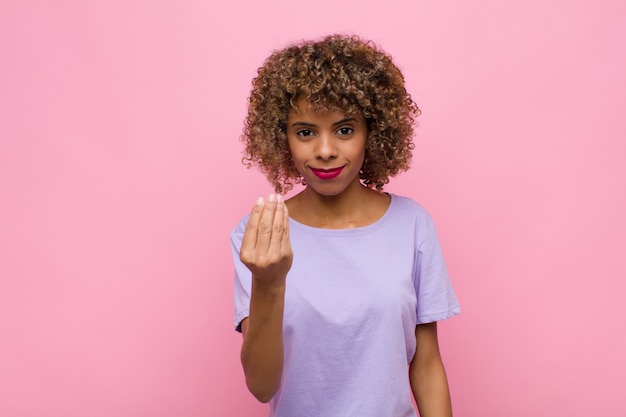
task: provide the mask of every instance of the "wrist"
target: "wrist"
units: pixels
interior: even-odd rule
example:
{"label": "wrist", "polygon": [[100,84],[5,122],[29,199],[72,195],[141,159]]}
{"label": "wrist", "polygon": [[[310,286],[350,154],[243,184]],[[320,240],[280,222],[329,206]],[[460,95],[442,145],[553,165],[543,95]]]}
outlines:
{"label": "wrist", "polygon": [[275,279],[270,281],[263,279],[259,279],[253,275],[252,278],[252,292],[256,293],[256,295],[274,296],[278,296],[283,297],[285,293],[286,287],[286,279]]}

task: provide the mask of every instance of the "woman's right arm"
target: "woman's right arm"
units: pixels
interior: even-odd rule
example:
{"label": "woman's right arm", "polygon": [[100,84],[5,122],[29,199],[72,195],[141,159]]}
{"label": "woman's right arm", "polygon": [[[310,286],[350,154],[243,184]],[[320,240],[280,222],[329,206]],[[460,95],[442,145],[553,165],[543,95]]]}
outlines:
{"label": "woman's right arm", "polygon": [[278,390],[282,376],[283,362],[283,323],[284,299],[287,273],[291,267],[293,256],[289,238],[289,218],[286,206],[281,195],[271,195],[265,200],[259,197],[252,211],[244,233],[240,254],[240,259],[252,273],[252,284],[249,317],[242,321],[243,342],[241,352],[241,359],[248,389],[260,402],[268,402]]}

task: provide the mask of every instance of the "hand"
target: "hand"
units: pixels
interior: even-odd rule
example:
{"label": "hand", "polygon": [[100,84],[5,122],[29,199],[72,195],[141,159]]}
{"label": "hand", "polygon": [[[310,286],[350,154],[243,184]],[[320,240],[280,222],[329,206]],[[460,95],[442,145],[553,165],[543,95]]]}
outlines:
{"label": "hand", "polygon": [[240,259],[248,268],[258,283],[283,285],[287,274],[291,267],[293,258],[293,254],[289,238],[289,218],[287,208],[281,195],[270,194],[266,200],[259,198],[253,208],[244,233],[240,254]]}

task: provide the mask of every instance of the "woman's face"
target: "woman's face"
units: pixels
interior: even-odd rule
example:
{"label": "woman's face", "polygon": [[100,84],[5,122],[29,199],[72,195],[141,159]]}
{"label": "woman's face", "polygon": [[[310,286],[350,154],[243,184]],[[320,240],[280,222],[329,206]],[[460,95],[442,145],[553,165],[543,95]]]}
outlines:
{"label": "woman's face", "polygon": [[325,112],[315,112],[306,100],[301,99],[289,115],[287,125],[287,138],[294,164],[308,185],[319,194],[326,196],[338,195],[350,188],[360,186],[359,173],[364,161],[367,136],[367,127],[364,119],[360,116],[348,116],[343,112],[339,111]]}

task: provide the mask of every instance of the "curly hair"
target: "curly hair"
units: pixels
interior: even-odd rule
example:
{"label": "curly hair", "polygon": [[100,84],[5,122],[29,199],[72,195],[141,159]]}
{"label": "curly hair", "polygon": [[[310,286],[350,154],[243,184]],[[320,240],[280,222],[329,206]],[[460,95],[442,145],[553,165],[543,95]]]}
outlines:
{"label": "curly hair", "polygon": [[302,183],[302,178],[293,163],[286,137],[287,120],[291,110],[301,98],[305,98],[318,111],[341,111],[349,115],[358,114],[365,118],[368,131],[364,163],[359,177],[366,186],[380,190],[389,182],[389,178],[408,169],[414,146],[412,140],[415,119],[421,112],[405,89],[403,75],[393,62],[390,56],[371,42],[362,40],[356,36],[330,35],[318,41],[307,41],[289,46],[270,55],[259,69],[257,77],[253,79],[244,131],[241,139],[245,146],[243,163],[250,167],[256,165],[278,192],[290,191],[295,183]]}

